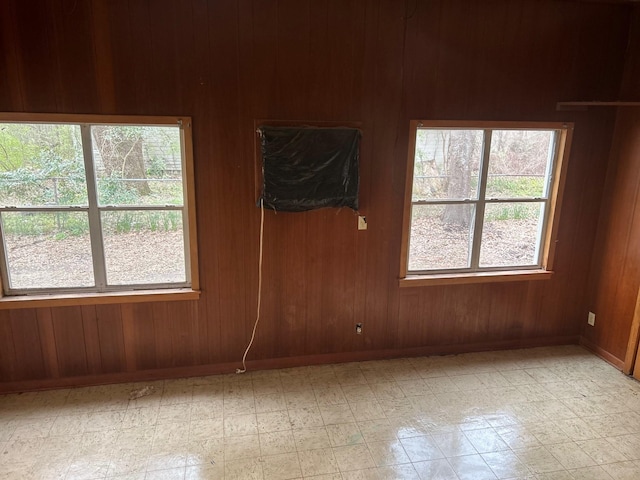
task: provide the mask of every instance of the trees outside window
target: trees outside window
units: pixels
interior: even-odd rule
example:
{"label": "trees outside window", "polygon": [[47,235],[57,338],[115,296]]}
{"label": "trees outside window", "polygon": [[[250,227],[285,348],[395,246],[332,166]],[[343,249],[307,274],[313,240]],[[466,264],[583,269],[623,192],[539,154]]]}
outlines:
{"label": "trees outside window", "polygon": [[187,128],[176,119],[159,117],[149,124],[136,121],[135,117],[121,117],[116,124],[100,117],[79,117],[74,121],[68,117],[34,115],[32,119],[16,121],[10,116],[0,119],[0,264],[4,295],[64,291],[104,291],[191,285],[189,243],[188,198],[186,190],[185,165],[192,160],[186,157],[184,145],[190,132],[190,121]]}
{"label": "trees outside window", "polygon": [[568,126],[558,124],[467,122],[416,122],[412,123],[412,148],[410,153],[409,188],[407,201],[409,216],[404,240],[408,243],[403,263],[406,273],[470,272],[500,270],[546,268],[549,255],[548,235],[555,212],[561,162]]}

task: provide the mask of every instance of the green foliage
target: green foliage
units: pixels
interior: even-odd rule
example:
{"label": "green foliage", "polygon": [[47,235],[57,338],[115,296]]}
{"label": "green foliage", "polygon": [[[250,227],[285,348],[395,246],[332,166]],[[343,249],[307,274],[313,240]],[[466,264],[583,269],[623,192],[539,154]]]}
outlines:
{"label": "green foliage", "polygon": [[488,206],[487,210],[486,221],[524,220],[538,217],[539,211],[538,204],[509,203],[511,204],[495,204]]}
{"label": "green foliage", "polygon": [[50,213],[38,212],[31,212],[29,213],[6,213],[2,215],[3,225],[3,229],[6,234],[38,236],[43,235],[53,235],[57,239],[63,239],[69,236],[77,236],[85,234],[89,232],[88,222],[85,214],[81,213],[54,212]]}
{"label": "green foliage", "polygon": [[153,155],[148,158],[146,165],[146,173],[147,177],[152,178],[163,178],[165,175],[165,162],[160,158],[154,155]]}
{"label": "green foliage", "polygon": [[105,230],[111,234],[119,234],[135,232],[137,233],[145,231],[157,232],[168,231],[176,231],[180,229],[182,216],[181,212],[177,211],[116,211],[109,212],[103,220],[103,226]]}
{"label": "green foliage", "polygon": [[542,195],[544,184],[544,178],[527,176],[517,177],[507,177],[493,176],[488,179],[487,189],[490,196],[506,198],[534,197],[538,197]]}
{"label": "green foliage", "polygon": [[79,128],[63,125],[2,124],[0,128],[0,200],[9,205],[72,205],[86,202],[85,173],[78,142]]}
{"label": "green foliage", "polygon": [[[13,206],[76,205],[88,205],[80,128],[76,125],[31,124],[0,124],[0,204]],[[147,176],[145,183],[151,187],[150,195],[142,195],[138,189],[139,183],[124,177],[124,167],[116,169],[105,175],[104,151],[101,164],[97,165],[99,201],[101,205],[183,205],[182,183],[179,175],[175,179],[167,169],[167,161],[180,159],[180,136],[172,129],[137,126],[113,126],[103,130],[104,135],[114,146],[130,140],[152,138],[141,176]],[[7,234],[28,235],[50,235],[61,240],[70,236],[87,234],[89,230],[86,213],[46,212],[25,213],[6,213],[2,215],[3,226]],[[122,211],[109,213],[116,220],[105,227],[109,234],[150,231],[174,231],[181,228],[182,213],[177,211]],[[100,146],[94,143],[94,147],[100,150]]]}
{"label": "green foliage", "polygon": [[98,184],[98,192],[100,204],[105,205],[127,205],[138,204],[138,192],[129,186],[119,178],[115,177],[104,177],[99,179]]}

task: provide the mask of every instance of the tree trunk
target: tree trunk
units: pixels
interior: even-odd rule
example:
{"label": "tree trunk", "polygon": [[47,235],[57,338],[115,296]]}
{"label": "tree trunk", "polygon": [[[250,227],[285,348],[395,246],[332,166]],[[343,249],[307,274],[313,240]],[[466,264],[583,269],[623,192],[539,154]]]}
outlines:
{"label": "tree trunk", "polygon": [[138,194],[143,195],[147,195],[151,193],[150,188],[146,179],[146,175],[143,154],[143,141],[142,136],[113,135],[108,129],[115,127],[101,126],[94,126],[93,130],[97,143],[97,147],[100,152],[107,177],[120,178],[126,181],[126,179],[137,179],[141,181],[129,182],[129,186],[137,190]]}
{"label": "tree trunk", "polygon": [[[474,149],[475,140],[472,132],[467,130],[452,131],[448,150],[449,170],[449,179],[447,189],[447,197],[450,199],[465,199],[469,197],[471,182],[471,162]],[[468,227],[470,223],[472,210],[470,204],[459,204],[455,205],[446,205],[442,217],[443,222],[456,225],[463,227]]]}

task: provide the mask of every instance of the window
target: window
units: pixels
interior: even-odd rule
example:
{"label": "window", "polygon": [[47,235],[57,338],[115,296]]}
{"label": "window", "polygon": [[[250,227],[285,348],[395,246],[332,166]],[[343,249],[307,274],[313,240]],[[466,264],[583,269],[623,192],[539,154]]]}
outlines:
{"label": "window", "polygon": [[486,278],[490,272],[511,274],[551,269],[553,237],[561,183],[562,159],[568,146],[567,136],[571,128],[565,124],[535,123],[503,123],[426,122],[413,121],[411,125],[411,140],[406,202],[402,276],[440,276],[447,275],[470,276],[480,272]]}
{"label": "window", "polygon": [[4,296],[81,292],[118,292],[135,290],[197,287],[197,264],[195,256],[195,220],[191,150],[191,121],[187,118],[0,114],[0,267]]}

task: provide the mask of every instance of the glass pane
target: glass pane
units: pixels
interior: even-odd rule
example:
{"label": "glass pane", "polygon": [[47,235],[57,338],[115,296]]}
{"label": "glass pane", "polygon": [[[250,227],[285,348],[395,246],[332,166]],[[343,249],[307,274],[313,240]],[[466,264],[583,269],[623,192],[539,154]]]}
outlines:
{"label": "glass pane", "polygon": [[2,222],[10,283],[10,288],[17,289],[89,287],[94,285],[93,267],[87,214],[83,212],[39,212],[35,213],[15,212],[2,212]]}
{"label": "glass pane", "polygon": [[0,123],[0,206],[74,205],[84,205],[88,204],[80,128],[76,125]]}
{"label": "glass pane", "polygon": [[484,223],[481,243],[480,262],[480,267],[537,265],[538,261],[538,248],[540,241],[541,222],[544,214],[544,202],[535,202],[533,203],[494,203],[486,205]]}
{"label": "glass pane", "polygon": [[466,204],[462,205],[414,205],[412,211],[412,220],[409,255],[409,271],[433,270],[451,268],[469,268],[469,262],[475,205]]}
{"label": "glass pane", "polygon": [[493,130],[492,135],[486,194],[486,198],[543,198],[546,194],[545,190],[546,180],[554,151],[555,132],[548,130],[544,131],[534,130]]}
{"label": "glass pane", "polygon": [[186,283],[182,211],[112,211],[102,213],[102,223],[107,280],[107,284],[114,285],[165,283]]}
{"label": "glass pane", "polygon": [[418,129],[416,135],[416,144],[414,164],[413,201],[441,199],[477,199],[478,183],[478,175],[482,156],[483,140],[483,130],[454,130]]}
{"label": "glass pane", "polygon": [[98,191],[98,200],[100,205],[183,205],[181,146],[179,126],[118,126],[96,125],[91,128],[93,141],[93,155],[96,172]]}

